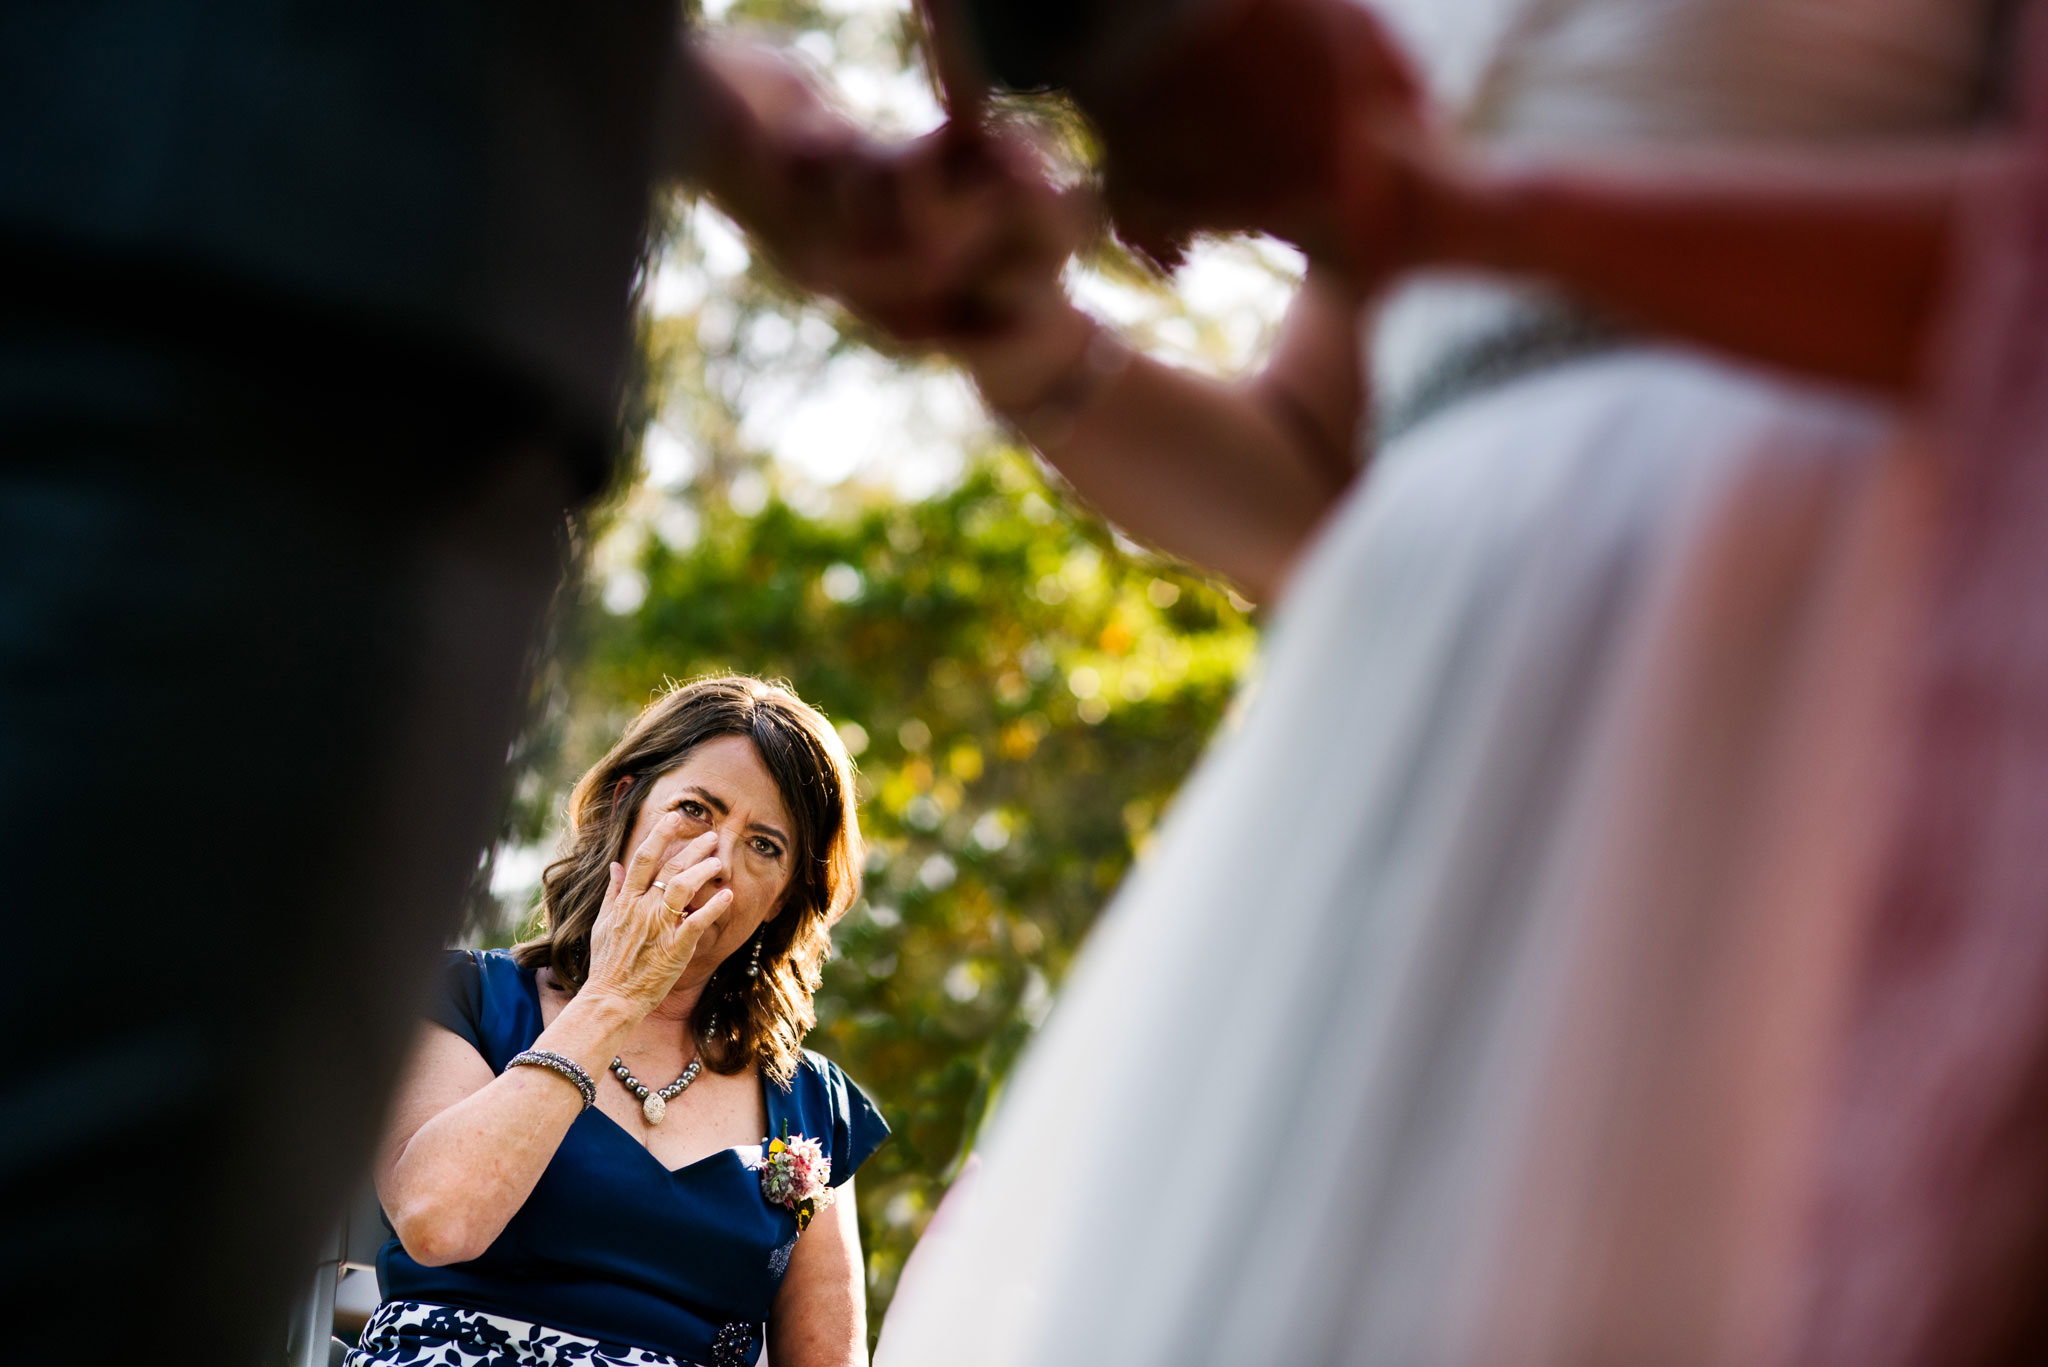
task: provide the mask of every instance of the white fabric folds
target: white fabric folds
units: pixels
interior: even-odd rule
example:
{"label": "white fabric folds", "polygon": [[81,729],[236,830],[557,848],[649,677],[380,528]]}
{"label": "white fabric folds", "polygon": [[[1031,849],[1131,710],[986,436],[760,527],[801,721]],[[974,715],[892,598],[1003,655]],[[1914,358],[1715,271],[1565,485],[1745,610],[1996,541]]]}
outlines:
{"label": "white fabric folds", "polygon": [[[1839,940],[1862,849],[1856,798],[1882,787],[1859,743],[1885,703],[1887,617],[1856,611],[1876,565],[1913,565],[1911,499],[1892,498],[1887,426],[1859,405],[1797,393],[1677,352],[1635,351],[1584,359],[1500,388],[1422,426],[1386,454],[1298,575],[1241,729],[1218,742],[1094,938],[990,1127],[980,1176],[920,1256],[886,1328],[881,1365],[1568,1362],[1612,1327],[1601,1287],[1577,1279],[1628,1245],[1640,1182],[1688,1181],[1636,1270],[1651,1291],[1701,1302],[1671,1323],[1719,1322],[1746,1287],[1725,1262],[1717,1180],[1788,1161],[1751,1112],[1783,1101],[1783,1077],[1682,1110],[1703,1158],[1692,1171],[1634,1132],[1642,1070],[1664,1068],[1679,1103],[1807,1033],[1805,981],[1751,980],[1759,959],[1802,939]],[[1769,792],[1824,792],[1830,825],[1850,832],[1789,888],[1745,888],[1736,873],[1783,828]],[[1649,1143],[1650,1170],[1608,1165],[1607,1140]],[[1706,957],[1730,964],[1703,999],[1676,998]],[[1769,913],[1792,891],[1828,899],[1814,915],[1774,922]],[[1819,679],[1870,678],[1865,695],[1816,696]],[[1751,1020],[1721,1051],[1711,1025]]]}

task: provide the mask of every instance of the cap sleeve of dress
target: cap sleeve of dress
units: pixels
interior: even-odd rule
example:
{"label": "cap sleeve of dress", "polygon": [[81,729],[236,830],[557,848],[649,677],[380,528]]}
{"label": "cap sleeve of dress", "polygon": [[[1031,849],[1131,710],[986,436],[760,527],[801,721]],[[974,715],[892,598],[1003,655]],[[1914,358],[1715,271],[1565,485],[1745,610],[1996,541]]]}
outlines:
{"label": "cap sleeve of dress", "polygon": [[446,1028],[468,1042],[481,1053],[485,1053],[482,1024],[483,1000],[481,970],[474,951],[456,950],[446,954],[429,1003],[425,1018]]}
{"label": "cap sleeve of dress", "polygon": [[802,1068],[809,1073],[812,1086],[822,1091],[829,1122],[830,1186],[837,1187],[845,1183],[888,1136],[890,1130],[872,1099],[833,1062],[806,1049]]}

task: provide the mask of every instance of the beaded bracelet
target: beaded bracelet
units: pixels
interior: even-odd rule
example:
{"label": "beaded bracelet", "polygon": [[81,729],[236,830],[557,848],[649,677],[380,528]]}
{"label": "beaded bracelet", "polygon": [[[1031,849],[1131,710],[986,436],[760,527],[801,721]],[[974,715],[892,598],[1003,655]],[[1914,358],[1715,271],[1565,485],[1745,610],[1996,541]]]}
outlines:
{"label": "beaded bracelet", "polygon": [[588,1109],[595,1101],[596,1089],[592,1078],[584,1068],[566,1056],[547,1050],[529,1050],[514,1056],[506,1067],[531,1066],[548,1069],[569,1080],[582,1095],[584,1109]]}

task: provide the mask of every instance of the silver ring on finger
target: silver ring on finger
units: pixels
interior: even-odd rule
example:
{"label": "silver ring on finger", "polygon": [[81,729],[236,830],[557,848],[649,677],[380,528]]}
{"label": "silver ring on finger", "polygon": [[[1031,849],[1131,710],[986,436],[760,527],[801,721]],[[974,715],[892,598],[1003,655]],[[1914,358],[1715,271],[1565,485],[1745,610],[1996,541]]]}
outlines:
{"label": "silver ring on finger", "polygon": [[657,879],[651,885],[653,889],[665,893],[669,885],[666,881]]}

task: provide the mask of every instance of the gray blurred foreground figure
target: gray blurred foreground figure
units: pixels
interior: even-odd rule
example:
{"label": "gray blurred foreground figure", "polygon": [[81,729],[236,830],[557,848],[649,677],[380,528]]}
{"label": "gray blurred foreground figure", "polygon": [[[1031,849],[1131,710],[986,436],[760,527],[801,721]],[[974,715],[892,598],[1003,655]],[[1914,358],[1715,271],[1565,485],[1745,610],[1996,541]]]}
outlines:
{"label": "gray blurred foreground figure", "polygon": [[755,100],[681,31],[669,0],[570,6],[532,3],[65,0],[0,10],[0,859],[11,879],[0,923],[15,960],[0,1015],[11,1058],[0,1096],[0,1356],[21,1363],[248,1363],[281,1352],[285,1303],[342,1191],[358,1175],[436,946],[446,939],[492,826],[504,757],[521,715],[524,667],[563,564],[565,518],[610,478],[632,282],[652,187],[663,174],[694,175],[776,242],[776,194],[874,155],[813,107],[782,129],[795,85]]}

